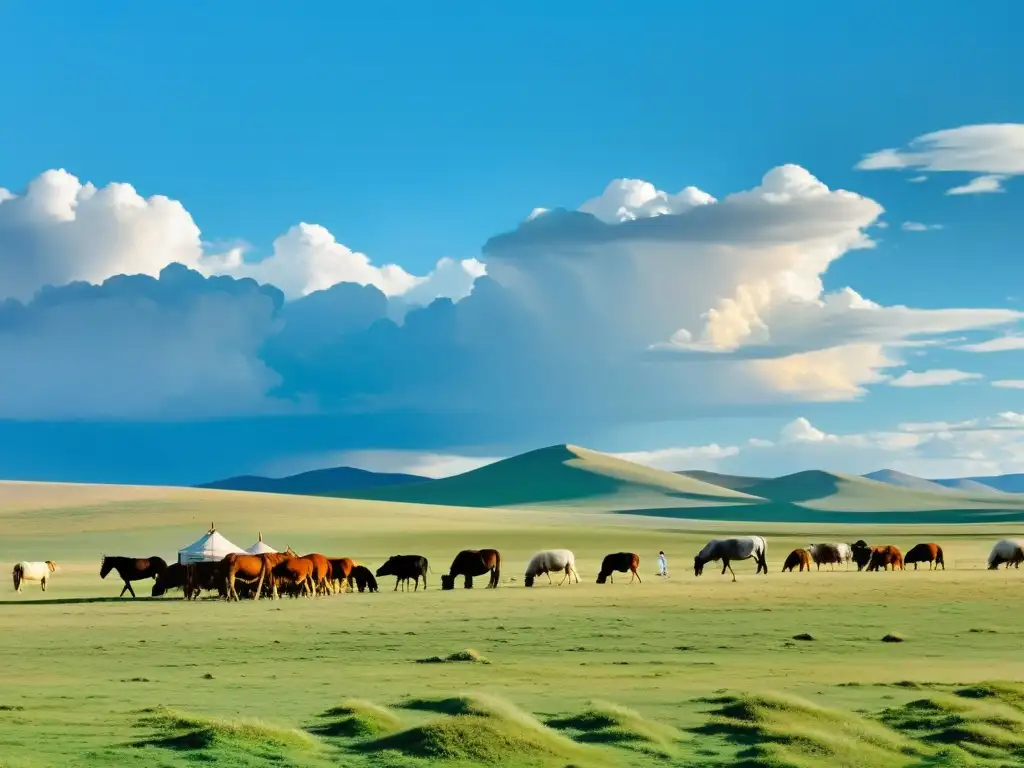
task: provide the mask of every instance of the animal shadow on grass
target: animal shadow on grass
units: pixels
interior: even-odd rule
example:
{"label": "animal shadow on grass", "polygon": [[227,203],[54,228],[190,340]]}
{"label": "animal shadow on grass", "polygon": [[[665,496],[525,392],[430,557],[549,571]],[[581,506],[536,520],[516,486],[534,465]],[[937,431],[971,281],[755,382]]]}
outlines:
{"label": "animal shadow on grass", "polygon": [[11,605],[70,605],[104,603],[126,603],[155,602],[166,602],[165,598],[141,596],[133,599],[126,599],[122,597],[106,597],[70,598],[13,600],[0,600],[0,606]]}

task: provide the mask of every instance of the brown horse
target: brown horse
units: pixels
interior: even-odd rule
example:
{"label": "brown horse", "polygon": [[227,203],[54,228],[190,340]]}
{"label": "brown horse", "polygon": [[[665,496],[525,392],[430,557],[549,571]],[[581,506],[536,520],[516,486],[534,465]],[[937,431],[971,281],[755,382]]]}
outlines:
{"label": "brown horse", "polygon": [[330,575],[330,581],[333,588],[339,592],[346,591],[346,586],[350,590],[353,570],[358,565],[350,558],[343,557],[341,558],[330,558],[329,561],[331,570]]}
{"label": "brown horse", "polygon": [[635,553],[624,552],[606,555],[602,562],[601,568],[596,580],[597,584],[604,584],[610,578],[614,584],[613,572],[631,572],[630,584],[636,579],[642,583],[638,572],[640,561],[639,555]]}
{"label": "brown horse", "polygon": [[795,549],[786,558],[782,571],[792,571],[797,568],[802,572],[806,569],[809,573],[811,564],[811,553],[806,549]]}
{"label": "brown horse", "polygon": [[473,587],[473,577],[491,573],[487,588],[497,588],[500,581],[500,566],[501,562],[500,553],[494,549],[482,549],[480,550],[464,550],[458,553],[452,563],[448,574],[440,576],[442,590],[449,590],[454,589],[455,579],[459,576],[464,576],[464,587],[468,589]]}
{"label": "brown horse", "polygon": [[868,571],[886,570],[890,566],[893,571],[897,569],[904,570],[904,562],[902,552],[896,547],[892,545],[873,547],[870,559],[867,568]]}
{"label": "brown horse", "polygon": [[266,559],[266,565],[271,581],[271,591],[275,600],[278,596],[278,588],[281,584],[291,591],[296,588],[302,596],[313,596],[316,592],[316,583],[315,579],[316,567],[313,561],[304,557],[294,557],[287,554],[280,555],[276,558],[270,554],[262,556]]}
{"label": "brown horse", "polygon": [[317,553],[312,553],[301,557],[311,562],[313,567],[312,578],[315,594],[320,595],[327,595],[331,594],[330,582],[332,578],[332,566],[330,560],[324,555]]}
{"label": "brown horse", "polygon": [[943,570],[945,569],[943,552],[941,547],[934,543],[923,543],[915,545],[904,557],[904,564],[913,564],[916,571],[919,562],[928,562],[930,569],[936,569],[941,565]]}
{"label": "brown horse", "polygon": [[120,578],[124,581],[124,586],[118,597],[122,597],[127,590],[134,599],[136,595],[130,582],[151,578],[156,579],[168,568],[167,562],[158,556],[142,559],[118,556],[103,556],[101,563],[100,577],[104,580],[111,570],[115,570]]}

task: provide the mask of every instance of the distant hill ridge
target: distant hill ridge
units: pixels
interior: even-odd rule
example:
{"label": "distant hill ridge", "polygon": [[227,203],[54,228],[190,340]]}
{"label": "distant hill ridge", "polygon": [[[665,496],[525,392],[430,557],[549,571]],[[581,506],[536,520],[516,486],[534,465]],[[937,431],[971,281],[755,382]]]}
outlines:
{"label": "distant hill ridge", "polygon": [[539,449],[496,462],[465,473],[414,486],[391,486],[353,493],[341,492],[332,495],[388,501],[471,507],[505,507],[559,505],[585,506],[597,509],[627,509],[639,506],[664,507],[709,506],[724,504],[756,503],[761,500],[744,493],[671,472],[652,468],[569,444],[561,444]]}
{"label": "distant hill ridge", "polygon": [[244,475],[202,484],[195,487],[208,489],[303,495],[325,495],[334,492],[426,482],[430,478],[402,473],[381,473],[349,467],[337,467],[310,471],[282,478],[272,478],[254,475]]}

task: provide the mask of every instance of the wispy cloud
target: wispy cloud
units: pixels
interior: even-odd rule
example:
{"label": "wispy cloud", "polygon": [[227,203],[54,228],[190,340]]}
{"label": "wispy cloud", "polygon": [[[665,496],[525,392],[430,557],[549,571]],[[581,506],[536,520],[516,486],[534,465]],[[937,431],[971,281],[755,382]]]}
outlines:
{"label": "wispy cloud", "polygon": [[898,377],[891,380],[889,384],[894,387],[911,388],[951,385],[957,383],[984,378],[981,374],[962,371],[954,369],[933,369],[920,372],[908,371]]}
{"label": "wispy cloud", "polygon": [[946,195],[962,195],[1000,193],[1005,191],[1002,185],[1003,180],[1007,178],[1005,175],[985,175],[974,178],[966,184],[952,188],[946,191]]}
{"label": "wispy cloud", "polygon": [[906,221],[902,223],[901,228],[903,231],[914,232],[918,232],[940,230],[944,228],[944,226],[940,224],[928,224],[912,221]]}

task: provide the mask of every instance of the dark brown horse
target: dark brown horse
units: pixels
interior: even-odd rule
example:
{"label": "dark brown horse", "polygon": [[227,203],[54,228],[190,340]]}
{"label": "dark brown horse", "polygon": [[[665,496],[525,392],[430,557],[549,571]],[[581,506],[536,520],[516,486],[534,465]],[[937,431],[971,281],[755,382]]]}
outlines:
{"label": "dark brown horse", "polygon": [[630,583],[636,578],[642,583],[638,572],[640,557],[637,553],[621,552],[607,555],[603,560],[601,568],[595,583],[604,584],[610,576],[613,584],[614,582],[613,572],[632,572]]}
{"label": "dark brown horse", "polygon": [[872,547],[870,559],[866,570],[871,571],[886,570],[889,568],[894,571],[898,568],[904,570],[904,561],[902,553],[897,546],[890,545],[880,546]]}
{"label": "dark brown horse", "polygon": [[473,587],[473,578],[479,576],[490,573],[490,579],[487,588],[497,588],[500,581],[500,566],[501,562],[500,553],[493,549],[484,549],[480,550],[464,550],[458,553],[452,563],[448,574],[440,576],[443,591],[454,589],[455,579],[459,576],[464,576],[464,586],[468,589]]}
{"label": "dark brown horse", "polygon": [[159,557],[155,556],[143,559],[118,556],[104,556],[101,564],[100,577],[104,580],[111,570],[115,570],[120,578],[124,581],[124,587],[118,597],[128,591],[134,599],[136,595],[130,582],[151,578],[156,579],[169,567],[166,561]]}

